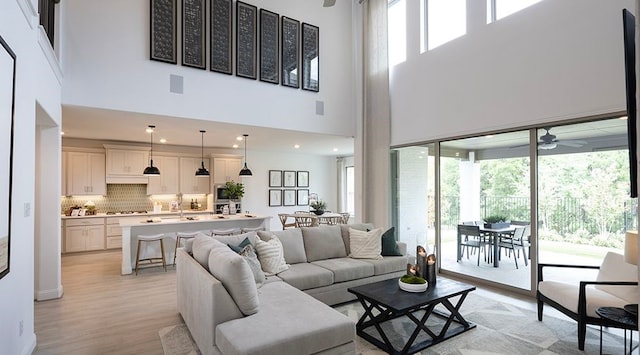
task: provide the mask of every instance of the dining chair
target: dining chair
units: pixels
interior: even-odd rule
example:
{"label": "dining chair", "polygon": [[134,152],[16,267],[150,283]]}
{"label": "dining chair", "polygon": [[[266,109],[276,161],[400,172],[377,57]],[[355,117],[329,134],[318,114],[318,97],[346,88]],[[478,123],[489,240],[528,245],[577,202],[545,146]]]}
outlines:
{"label": "dining chair", "polygon": [[514,255],[514,258],[516,269],[518,269],[518,259],[520,254],[519,251],[522,250],[524,258],[525,266],[529,265],[528,264],[527,259],[527,250],[529,247],[529,243],[525,240],[525,236],[528,234],[526,229],[530,229],[530,225],[526,226],[517,226],[511,236],[504,235],[499,239],[498,246],[500,249],[498,255],[501,255],[501,251],[504,249],[509,251],[509,256]]}
{"label": "dining chair", "polygon": [[289,214],[283,213],[279,213],[278,216],[282,225],[282,229],[284,230],[287,228],[292,227],[296,227],[295,219],[293,222],[287,223],[287,221],[290,216]]}
{"label": "dining chair", "polygon": [[294,216],[295,222],[295,226],[298,227],[311,227],[318,226],[318,218],[311,217],[305,216]]}
{"label": "dining chair", "polygon": [[336,225],[342,222],[342,217],[340,216],[324,217],[320,216],[319,218],[318,216],[318,222],[319,224]]}
{"label": "dining chair", "polygon": [[485,261],[487,261],[487,246],[490,246],[485,236],[480,231],[480,226],[460,224],[457,228],[459,244],[458,247],[458,260],[459,262],[465,249],[467,253],[467,259],[469,259],[469,249],[477,249],[478,253],[477,264],[479,267],[480,255],[483,251],[485,254]]}
{"label": "dining chair", "polygon": [[340,213],[341,217],[341,224],[348,224],[351,216],[349,212],[342,212]]}

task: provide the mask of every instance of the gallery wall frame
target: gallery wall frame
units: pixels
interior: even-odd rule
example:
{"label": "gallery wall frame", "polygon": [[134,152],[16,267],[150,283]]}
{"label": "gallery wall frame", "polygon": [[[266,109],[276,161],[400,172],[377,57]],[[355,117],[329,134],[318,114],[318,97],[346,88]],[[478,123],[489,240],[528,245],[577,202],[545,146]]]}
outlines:
{"label": "gallery wall frame", "polygon": [[282,187],[282,179],[283,179],[281,170],[269,170],[269,187]]}
{"label": "gallery wall frame", "polygon": [[297,192],[297,205],[300,206],[307,206],[309,203],[309,190],[307,189],[298,189]]}
{"label": "gallery wall frame", "polygon": [[8,173],[0,174],[0,279],[7,275],[10,269],[11,214],[12,198],[13,166],[14,127],[15,97],[16,69],[16,55],[1,35],[0,37],[0,78],[4,78],[0,82],[0,169]]}
{"label": "gallery wall frame", "polygon": [[232,53],[232,19],[233,5],[232,0],[211,0],[210,13],[210,70],[221,73],[232,75],[232,68],[233,64]]}
{"label": "gallery wall frame", "polygon": [[257,76],[257,7],[237,0],[236,5],[236,76],[242,77],[255,80]]}
{"label": "gallery wall frame", "polygon": [[279,14],[264,9],[260,9],[260,81],[276,84],[280,83],[279,82]]}
{"label": "gallery wall frame", "polygon": [[150,59],[173,64],[177,64],[177,0],[150,0]]}
{"label": "gallery wall frame", "polygon": [[297,171],[297,178],[296,176],[297,186],[300,187],[309,187],[309,171]]}
{"label": "gallery wall frame", "polygon": [[287,87],[296,88],[300,88],[299,71],[299,56],[300,22],[285,16],[281,16],[281,84]]}
{"label": "gallery wall frame", "polygon": [[302,23],[302,53],[301,57],[302,63],[302,89],[317,92],[319,91],[319,41],[319,27],[306,23]]}
{"label": "gallery wall frame", "polygon": [[206,69],[206,0],[182,0],[182,65],[200,69]]}
{"label": "gallery wall frame", "polygon": [[292,189],[287,189],[283,190],[283,206],[295,206],[296,204],[296,191],[298,190]]}
{"label": "gallery wall frame", "polygon": [[282,206],[282,190],[276,189],[270,189],[269,192],[269,205],[270,207],[277,206]]}
{"label": "gallery wall frame", "polygon": [[283,171],[283,187],[296,187],[296,171]]}

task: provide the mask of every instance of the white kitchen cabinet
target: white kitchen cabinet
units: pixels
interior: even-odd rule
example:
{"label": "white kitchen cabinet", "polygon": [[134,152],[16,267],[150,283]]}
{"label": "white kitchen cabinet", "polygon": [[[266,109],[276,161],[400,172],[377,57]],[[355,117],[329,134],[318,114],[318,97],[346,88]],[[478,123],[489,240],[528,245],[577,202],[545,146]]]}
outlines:
{"label": "white kitchen cabinet", "polygon": [[117,217],[107,217],[106,220],[106,249],[116,249],[122,247],[122,229],[119,224],[121,218]]}
{"label": "white kitchen cabinet", "polygon": [[179,177],[179,168],[180,170],[179,158],[174,156],[154,156],[154,165],[161,171],[159,176],[148,176],[147,195],[158,194],[175,194],[180,192]]}
{"label": "white kitchen cabinet", "polygon": [[[210,177],[196,177],[195,172],[200,168],[202,159],[201,158],[179,157],[180,165],[180,192],[187,194],[206,194],[210,193]],[[210,171],[209,163],[209,159],[204,159],[205,168]]]}
{"label": "white kitchen cabinet", "polygon": [[101,250],[105,249],[105,218],[79,218],[77,219],[70,219],[65,222],[65,252],[76,252],[96,250]]}
{"label": "white kitchen cabinet", "polygon": [[67,183],[66,190],[66,195],[106,195],[105,164],[105,155],[101,153],[79,152],[67,152],[66,163],[67,167],[66,176]]}
{"label": "white kitchen cabinet", "polygon": [[227,158],[215,157],[213,165],[213,174],[214,184],[220,183],[224,183],[233,180],[239,182],[240,180],[239,173],[242,167],[242,158]]}
{"label": "white kitchen cabinet", "polygon": [[107,175],[112,176],[143,176],[144,169],[146,168],[149,163],[148,156],[149,158],[149,152],[141,150],[111,149],[107,149],[106,157],[107,161]]}

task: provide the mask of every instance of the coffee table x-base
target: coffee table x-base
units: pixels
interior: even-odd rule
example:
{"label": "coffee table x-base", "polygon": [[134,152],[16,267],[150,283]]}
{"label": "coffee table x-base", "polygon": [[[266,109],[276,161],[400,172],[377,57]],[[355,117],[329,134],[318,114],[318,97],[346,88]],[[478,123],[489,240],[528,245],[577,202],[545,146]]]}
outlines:
{"label": "coffee table x-base", "polygon": [[[439,279],[435,285],[430,285],[425,292],[413,293],[404,291],[399,288],[397,279],[391,279],[365,285],[349,288],[348,291],[356,295],[364,310],[363,314],[356,325],[357,335],[365,339],[390,354],[412,354],[476,327],[474,323],[466,321],[459,311],[468,293],[475,290],[474,286],[451,280]],[[415,323],[415,328],[402,349],[396,349],[381,326],[383,323],[403,316],[407,317]],[[444,324],[437,334],[426,325],[427,321],[432,315],[444,319]],[[430,338],[414,344],[420,332],[425,332]],[[371,327],[375,327],[379,336],[378,338],[364,331]],[[439,304],[443,305],[449,313],[434,309]],[[461,296],[455,305],[451,303],[451,299],[457,296]],[[423,315],[418,318],[415,313],[421,311],[425,311]],[[373,314],[375,309],[378,314]]]}

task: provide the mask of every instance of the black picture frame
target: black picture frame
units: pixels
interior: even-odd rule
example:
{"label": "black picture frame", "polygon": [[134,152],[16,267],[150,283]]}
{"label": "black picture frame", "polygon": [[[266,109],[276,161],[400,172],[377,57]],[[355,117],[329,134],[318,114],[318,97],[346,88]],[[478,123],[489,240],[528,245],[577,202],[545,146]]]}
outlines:
{"label": "black picture frame", "polygon": [[297,171],[296,181],[298,187],[309,187],[309,171]]}
{"label": "black picture frame", "polygon": [[282,185],[283,175],[281,170],[269,170],[269,187],[282,187]]}
{"label": "black picture frame", "polygon": [[206,0],[182,0],[182,65],[184,66],[206,70]]}
{"label": "black picture frame", "polygon": [[300,206],[305,206],[309,205],[309,190],[307,189],[298,189],[297,192],[297,205]]}
{"label": "black picture frame", "polygon": [[278,206],[282,206],[282,190],[276,189],[270,189],[269,192],[269,206],[271,207]]}
{"label": "black picture frame", "polygon": [[0,170],[7,172],[4,178],[0,178],[3,183],[0,186],[0,279],[7,275],[10,271],[10,258],[12,198],[13,166],[14,129],[15,113],[15,95],[16,73],[16,55],[1,35],[0,38],[0,46],[4,49],[0,51],[0,77],[4,78],[0,82]]}
{"label": "black picture frame", "polygon": [[283,182],[282,186],[285,187],[296,187],[296,171],[283,171]]}
{"label": "black picture frame", "polygon": [[152,60],[164,62],[172,64],[177,64],[177,22],[177,0],[150,0],[150,59]]}
{"label": "black picture frame", "polygon": [[264,9],[260,9],[260,56],[260,81],[276,84],[280,83],[279,82],[279,14]]}
{"label": "black picture frame", "polygon": [[257,7],[237,0],[236,5],[236,76],[254,80],[257,78]]}
{"label": "black picture frame", "polygon": [[232,40],[232,20],[233,4],[232,0],[211,0],[210,13],[210,70],[216,72],[232,75],[233,71]]}
{"label": "black picture frame", "polygon": [[298,72],[300,72],[299,67],[300,22],[285,16],[281,16],[281,84],[284,86],[299,89],[300,83]]}
{"label": "black picture frame", "polygon": [[305,23],[304,22],[302,25],[302,46],[301,44],[302,53],[301,57],[302,63],[302,89],[310,91],[319,92],[319,41],[319,27]]}
{"label": "black picture frame", "polygon": [[296,191],[298,190],[292,189],[286,189],[284,190],[283,191],[283,196],[282,198],[283,202],[283,206],[295,206],[296,204]]}

